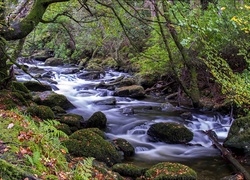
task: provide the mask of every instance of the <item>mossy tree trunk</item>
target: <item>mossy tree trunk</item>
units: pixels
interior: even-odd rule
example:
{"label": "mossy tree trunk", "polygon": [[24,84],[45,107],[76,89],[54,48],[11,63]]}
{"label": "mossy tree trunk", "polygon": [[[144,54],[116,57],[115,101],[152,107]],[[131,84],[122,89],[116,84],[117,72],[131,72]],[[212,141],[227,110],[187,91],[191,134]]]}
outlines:
{"label": "mossy tree trunk", "polygon": [[173,67],[172,68],[176,77],[176,78],[183,90],[190,98],[194,107],[199,107],[200,105],[200,91],[198,86],[197,73],[196,67],[194,63],[192,62],[192,58],[188,56],[187,52],[181,44],[177,33],[172,23],[168,14],[168,8],[166,2],[162,1],[162,5],[163,13],[159,13],[157,14],[159,23],[160,21],[160,20],[159,16],[162,15],[166,22],[166,24],[165,28],[167,29],[175,44],[181,56],[181,59],[183,66],[187,68],[189,73],[190,80],[188,84],[183,81],[177,71],[179,71],[174,67],[175,61],[174,56],[173,56],[169,46],[169,43],[167,39],[163,29],[164,27],[163,27],[160,22],[159,24],[161,31],[162,37],[168,53],[170,61]]}
{"label": "mossy tree trunk", "polygon": [[6,51],[6,42],[13,40],[17,40],[25,38],[38,24],[42,19],[44,13],[45,13],[48,6],[53,3],[63,2],[70,1],[68,0],[34,0],[34,1],[28,15],[21,19],[16,19],[13,23],[9,24],[6,22],[5,11],[5,0],[1,0],[0,3],[0,56],[0,87],[2,87],[2,83],[3,85],[5,79],[8,78],[8,68],[6,63],[8,59]]}

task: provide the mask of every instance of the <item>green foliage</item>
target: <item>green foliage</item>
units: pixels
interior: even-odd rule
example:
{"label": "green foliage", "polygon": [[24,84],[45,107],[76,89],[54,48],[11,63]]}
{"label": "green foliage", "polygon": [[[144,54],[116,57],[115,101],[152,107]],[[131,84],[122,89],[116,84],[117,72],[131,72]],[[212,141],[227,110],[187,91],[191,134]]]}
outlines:
{"label": "green foliage", "polygon": [[[37,123],[29,116],[23,114],[16,110],[10,111],[6,111],[0,110],[0,126],[2,130],[0,134],[0,143],[1,147],[5,147],[4,143],[6,143],[6,152],[1,152],[0,169],[0,178],[9,179],[24,179],[25,177],[35,175],[42,179],[59,179],[63,177],[66,179],[87,179],[90,177],[92,169],[92,162],[93,158],[87,158],[83,165],[79,165],[76,169],[71,169],[68,165],[65,155],[67,153],[67,149],[62,145],[59,138],[68,138],[66,134],[54,128],[60,123],[51,120]],[[78,175],[77,172],[83,172]]]}
{"label": "green foliage", "polygon": [[87,180],[91,179],[92,175],[93,166],[93,162],[94,158],[90,157],[84,160],[84,163],[80,162],[78,162],[78,164],[76,166],[75,170],[73,171],[73,175],[75,180]]}

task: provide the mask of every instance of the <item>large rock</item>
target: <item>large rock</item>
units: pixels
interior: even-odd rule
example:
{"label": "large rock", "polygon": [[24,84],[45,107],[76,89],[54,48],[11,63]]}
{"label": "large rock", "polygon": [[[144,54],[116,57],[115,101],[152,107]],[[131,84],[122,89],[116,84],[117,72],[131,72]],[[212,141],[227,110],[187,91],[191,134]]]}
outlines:
{"label": "large rock", "polygon": [[93,157],[97,160],[104,162],[108,165],[111,166],[117,163],[121,162],[121,155],[118,153],[113,145],[98,134],[95,131],[98,131],[98,129],[92,130],[92,128],[87,128],[89,129],[85,129],[79,130],[70,135],[68,140],[64,140],[63,143],[67,148],[70,154],[74,156],[78,156]]}
{"label": "large rock", "polygon": [[50,50],[42,50],[40,51],[39,51],[35,53],[30,57],[33,59],[39,61],[44,61],[49,58],[54,56],[54,52]]}
{"label": "large rock", "polygon": [[43,120],[54,119],[55,116],[53,111],[52,111],[50,107],[42,105],[33,105],[35,106],[31,106],[27,108],[27,113],[33,116],[36,116]]}
{"label": "large rock", "polygon": [[145,178],[148,180],[195,180],[197,179],[197,175],[195,171],[189,167],[178,163],[164,162],[163,163],[159,163],[153,166],[148,170],[147,170],[145,174]]}
{"label": "large rock", "polygon": [[94,101],[93,103],[97,105],[116,105],[116,98],[112,97],[113,98],[106,98],[108,99]]}
{"label": "large rock", "polygon": [[26,81],[23,83],[30,91],[39,92],[48,91],[52,90],[51,86],[49,85],[43,84],[36,81]]}
{"label": "large rock", "polygon": [[87,128],[95,127],[96,128],[102,129],[106,128],[107,120],[106,115],[100,111],[99,111],[97,112],[96,112],[86,121],[82,123],[83,126]]}
{"label": "large rock", "polygon": [[173,144],[186,143],[192,140],[193,138],[193,133],[183,125],[180,124],[167,122],[165,123],[161,122],[163,123],[158,123],[151,125],[151,126],[147,132],[147,134],[153,138],[155,140]]}
{"label": "large rock", "polygon": [[137,98],[141,98],[145,96],[145,92],[142,86],[137,85],[133,85],[131,86],[127,86],[119,88],[116,89],[114,93],[115,96],[126,97]]}
{"label": "large rock", "polygon": [[237,154],[241,155],[250,156],[250,116],[246,116],[246,117],[239,118],[235,120],[230,128],[228,135],[224,143],[224,146],[230,149]]}
{"label": "large rock", "polygon": [[74,106],[64,95],[58,94],[52,91],[43,91],[45,92],[35,93],[34,97],[34,101],[38,104],[42,105],[46,105],[52,108],[56,106],[58,106],[66,110],[74,108]]}
{"label": "large rock", "polygon": [[63,59],[59,58],[56,58],[52,57],[47,59],[46,60],[44,65],[49,66],[60,66],[64,65]]}
{"label": "large rock", "polygon": [[143,176],[147,169],[145,168],[140,167],[133,164],[121,163],[117,164],[115,164],[112,168],[113,171],[117,172],[121,175],[127,177],[133,177],[131,178],[135,179],[138,177],[138,178],[142,176]]}
{"label": "large rock", "polygon": [[118,139],[114,139],[113,142],[115,146],[117,149],[118,150],[123,152],[125,158],[133,156],[135,154],[135,150],[133,146],[126,140],[121,138],[116,138]]}
{"label": "large rock", "polygon": [[81,115],[75,114],[69,113],[71,114],[66,114],[61,116],[60,119],[57,120],[62,123],[67,124],[72,132],[74,132],[80,129],[81,129],[81,124],[84,120],[84,119]]}
{"label": "large rock", "polygon": [[139,85],[143,86],[145,89],[153,87],[158,80],[159,78],[160,77],[156,74],[143,74],[145,75],[140,74],[136,74],[135,77]]}
{"label": "large rock", "polygon": [[84,71],[86,72],[82,72],[77,75],[78,78],[83,79],[92,80],[96,79],[100,79],[101,73],[100,71]]}

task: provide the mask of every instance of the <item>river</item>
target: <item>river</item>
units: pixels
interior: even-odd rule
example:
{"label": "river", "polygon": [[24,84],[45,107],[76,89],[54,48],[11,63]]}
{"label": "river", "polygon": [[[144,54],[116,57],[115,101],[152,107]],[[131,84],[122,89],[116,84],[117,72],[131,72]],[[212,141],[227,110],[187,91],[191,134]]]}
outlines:
{"label": "river", "polygon": [[[212,143],[209,138],[205,135],[204,131],[210,130],[214,130],[222,143],[227,136],[231,123],[228,115],[223,115],[217,112],[213,112],[190,109],[183,107],[172,106],[169,108],[164,107],[164,100],[150,97],[140,100],[124,97],[114,97],[113,92],[106,89],[95,89],[96,85],[103,81],[108,81],[113,80],[122,75],[129,76],[129,74],[112,71],[107,71],[99,80],[93,80],[79,79],[76,74],[65,74],[65,70],[75,69],[75,67],[55,67],[45,66],[40,61],[32,64],[25,64],[31,67],[35,67],[44,70],[44,73],[50,72],[52,80],[56,82],[53,86],[56,93],[65,95],[75,106],[76,108],[69,111],[69,113],[75,113],[83,116],[86,121],[95,111],[102,111],[106,116],[108,121],[105,133],[109,139],[120,138],[124,138],[132,144],[136,151],[135,156],[126,161],[142,166],[149,166],[159,162],[165,161],[178,162],[185,164],[193,168],[198,174],[198,178],[203,180],[206,179],[216,180],[233,173],[233,168],[220,157],[220,153],[217,149],[213,147]],[[183,124],[194,133],[194,138],[188,145],[184,144],[168,144],[160,142],[155,142],[151,141],[147,134],[148,128],[154,123],[159,122],[174,122]],[[111,98],[115,98],[116,102],[114,105],[103,105],[97,102],[102,102]],[[20,82],[33,79],[27,75],[23,74],[16,77]],[[192,116],[192,120],[185,119],[180,115],[184,112],[191,112]],[[128,114],[126,110],[130,110]]]}

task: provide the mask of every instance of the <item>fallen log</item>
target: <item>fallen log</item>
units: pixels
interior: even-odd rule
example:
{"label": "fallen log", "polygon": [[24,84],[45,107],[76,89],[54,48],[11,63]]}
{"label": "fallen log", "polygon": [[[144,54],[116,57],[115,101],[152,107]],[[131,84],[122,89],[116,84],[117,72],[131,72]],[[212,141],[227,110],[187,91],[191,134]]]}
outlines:
{"label": "fallen log", "polygon": [[247,171],[238,161],[238,160],[235,159],[230,151],[221,145],[218,141],[218,140],[217,136],[215,132],[211,130],[205,132],[212,141],[216,148],[220,150],[222,154],[222,156],[232,164],[236,170],[244,176],[245,180],[250,180],[250,175]]}

